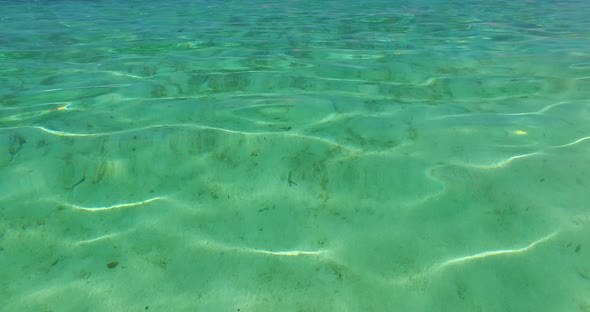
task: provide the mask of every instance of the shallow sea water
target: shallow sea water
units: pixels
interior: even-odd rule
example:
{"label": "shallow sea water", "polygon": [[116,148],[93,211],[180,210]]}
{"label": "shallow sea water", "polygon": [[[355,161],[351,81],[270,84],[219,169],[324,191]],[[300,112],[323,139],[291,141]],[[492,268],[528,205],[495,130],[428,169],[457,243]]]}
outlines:
{"label": "shallow sea water", "polygon": [[0,294],[1,311],[590,311],[590,34],[589,5],[583,1],[417,1],[407,4],[385,1],[178,1],[0,1]]}

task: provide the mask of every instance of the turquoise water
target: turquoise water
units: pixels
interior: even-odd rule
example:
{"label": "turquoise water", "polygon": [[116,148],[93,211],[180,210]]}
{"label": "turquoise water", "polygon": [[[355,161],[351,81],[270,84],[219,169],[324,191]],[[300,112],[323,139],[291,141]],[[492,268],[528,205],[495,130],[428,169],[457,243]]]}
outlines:
{"label": "turquoise water", "polygon": [[590,311],[590,32],[589,5],[583,1],[417,1],[405,4],[391,1],[249,1],[0,1],[0,311]]}

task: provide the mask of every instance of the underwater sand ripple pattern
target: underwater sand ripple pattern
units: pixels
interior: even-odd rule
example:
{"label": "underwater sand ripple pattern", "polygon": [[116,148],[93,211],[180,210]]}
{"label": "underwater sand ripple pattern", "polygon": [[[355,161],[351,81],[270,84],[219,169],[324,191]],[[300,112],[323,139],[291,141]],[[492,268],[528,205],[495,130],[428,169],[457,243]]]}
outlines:
{"label": "underwater sand ripple pattern", "polygon": [[[581,310],[590,307],[585,291],[590,287],[588,198],[590,139],[589,111],[590,69],[587,54],[577,48],[589,45],[588,29],[574,8],[560,8],[573,18],[562,20],[547,5],[525,6],[504,2],[515,14],[500,14],[491,4],[481,3],[467,9],[461,4],[384,7],[382,2],[357,8],[298,3],[231,7],[218,3],[186,3],[182,12],[172,5],[129,2],[141,18],[132,23],[117,23],[128,11],[102,7],[110,2],[85,4],[86,16],[78,15],[76,5],[57,1],[29,11],[14,3],[6,8],[22,15],[20,19],[3,17],[0,56],[0,217],[0,269],[5,282],[0,287],[0,304],[8,310],[58,310],[65,305],[82,309],[91,305],[98,311],[150,309],[272,311],[382,311],[386,310],[429,311]],[[529,21],[540,13],[547,17],[543,24]],[[156,17],[166,21],[162,27],[149,27]],[[30,30],[28,37],[10,29]]]}

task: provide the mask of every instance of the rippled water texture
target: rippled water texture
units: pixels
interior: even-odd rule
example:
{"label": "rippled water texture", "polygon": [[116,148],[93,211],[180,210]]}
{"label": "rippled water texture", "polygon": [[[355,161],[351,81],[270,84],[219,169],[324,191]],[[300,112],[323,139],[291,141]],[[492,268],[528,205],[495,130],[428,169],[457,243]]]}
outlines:
{"label": "rippled water texture", "polygon": [[0,306],[7,311],[590,311],[590,32],[589,5],[584,1],[417,1],[407,5],[402,1],[0,1]]}

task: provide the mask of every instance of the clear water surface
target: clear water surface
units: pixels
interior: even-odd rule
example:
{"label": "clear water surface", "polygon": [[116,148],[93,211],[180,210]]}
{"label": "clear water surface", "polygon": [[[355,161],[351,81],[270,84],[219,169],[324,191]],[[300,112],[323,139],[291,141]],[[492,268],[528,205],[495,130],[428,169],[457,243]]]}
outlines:
{"label": "clear water surface", "polygon": [[585,1],[265,1],[179,1],[0,1],[0,310],[10,311],[590,311],[590,5]]}

